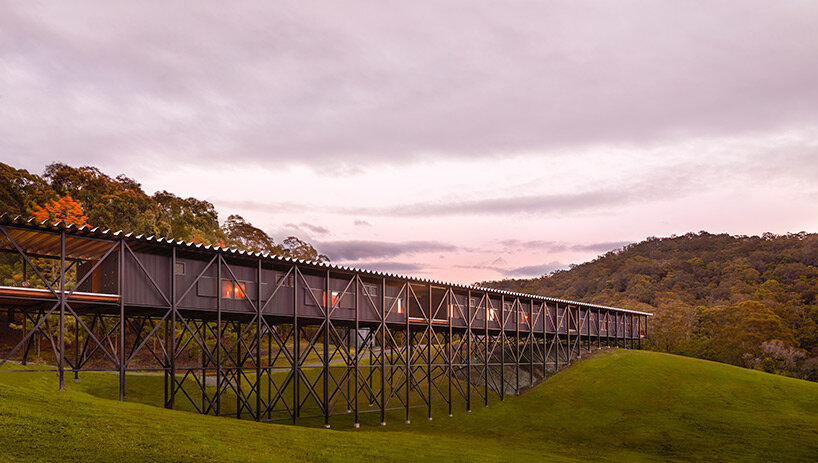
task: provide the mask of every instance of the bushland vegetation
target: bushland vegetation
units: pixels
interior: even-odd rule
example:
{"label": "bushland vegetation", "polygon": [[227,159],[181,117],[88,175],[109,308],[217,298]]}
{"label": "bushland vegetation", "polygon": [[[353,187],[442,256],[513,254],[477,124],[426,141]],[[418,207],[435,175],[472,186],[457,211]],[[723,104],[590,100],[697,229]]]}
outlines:
{"label": "bushland vegetation", "polygon": [[781,235],[766,233],[760,236],[733,236],[726,234],[714,234],[702,232],[662,238],[652,237],[605,254],[589,262],[533,279],[513,279],[481,283],[487,286],[647,311],[656,313],[649,321],[649,346],[658,351],[685,355],[818,381],[818,234],[800,233]]}

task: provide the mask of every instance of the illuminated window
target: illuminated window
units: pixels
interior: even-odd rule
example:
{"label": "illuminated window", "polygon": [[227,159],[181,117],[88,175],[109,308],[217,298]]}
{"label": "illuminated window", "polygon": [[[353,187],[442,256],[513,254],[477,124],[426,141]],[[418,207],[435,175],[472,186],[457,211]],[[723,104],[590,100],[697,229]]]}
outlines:
{"label": "illuminated window", "polygon": [[399,314],[403,314],[404,312],[403,306],[402,303],[402,299],[397,299],[397,313]]}
{"label": "illuminated window", "polygon": [[455,314],[455,312],[454,305],[450,303],[448,306],[448,314],[450,318],[454,318]]}
{"label": "illuminated window", "polygon": [[490,309],[487,309],[488,319],[490,321],[497,321],[497,316],[496,309],[492,308],[488,308]]}
{"label": "illuminated window", "polygon": [[245,298],[246,282],[235,282],[231,280],[222,280],[221,287],[221,297],[224,299],[241,299]]}
{"label": "illuminated window", "polygon": [[[340,293],[337,291],[331,291],[331,298],[332,296],[331,306],[333,307],[337,304]],[[325,307],[327,304],[327,299],[326,292],[322,292],[323,296],[322,301]]]}

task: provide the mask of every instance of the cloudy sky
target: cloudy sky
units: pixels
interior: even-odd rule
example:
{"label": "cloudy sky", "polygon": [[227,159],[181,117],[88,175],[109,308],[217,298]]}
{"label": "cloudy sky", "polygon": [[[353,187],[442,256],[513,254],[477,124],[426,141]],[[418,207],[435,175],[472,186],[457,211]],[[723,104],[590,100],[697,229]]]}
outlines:
{"label": "cloudy sky", "polygon": [[309,239],[338,263],[468,283],[478,280],[539,275],[642,239],[701,230],[746,234],[818,231],[818,2],[657,1],[579,1],[285,2],[38,2],[0,2],[0,161],[40,173],[48,162],[97,165],[110,175],[125,174],[140,181],[149,193],[159,189],[213,201],[223,217],[236,212],[280,240],[291,233]]}

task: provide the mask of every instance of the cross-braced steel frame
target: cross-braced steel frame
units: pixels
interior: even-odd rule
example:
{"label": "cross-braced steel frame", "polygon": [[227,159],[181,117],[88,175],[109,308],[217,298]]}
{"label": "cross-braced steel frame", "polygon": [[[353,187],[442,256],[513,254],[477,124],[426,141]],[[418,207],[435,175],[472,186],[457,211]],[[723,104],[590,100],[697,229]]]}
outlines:
{"label": "cross-braced steel frame", "polygon": [[[78,380],[80,371],[117,372],[120,401],[125,399],[127,381],[160,375],[164,378],[163,407],[262,421],[321,423],[344,420],[358,427],[365,415],[385,425],[388,417],[402,416],[406,423],[422,409],[430,421],[434,411],[468,410],[527,390],[587,352],[603,347],[641,348],[650,314],[556,299],[416,279],[232,251],[70,227],[54,227],[6,220],[0,227],[0,249],[15,258],[27,280],[36,279],[35,288],[0,287],[0,308],[5,308],[10,326],[18,327],[19,337],[8,336],[0,363],[0,372],[57,371],[60,390],[64,388],[66,370]],[[200,296],[202,282],[209,278],[221,285],[208,308],[185,302]],[[178,277],[179,263],[197,262],[196,273],[182,283]],[[91,280],[111,288],[108,294],[78,291]],[[31,365],[34,344],[48,346],[35,367]],[[100,274],[116,281],[99,282]],[[226,300],[222,288],[232,291]]]}

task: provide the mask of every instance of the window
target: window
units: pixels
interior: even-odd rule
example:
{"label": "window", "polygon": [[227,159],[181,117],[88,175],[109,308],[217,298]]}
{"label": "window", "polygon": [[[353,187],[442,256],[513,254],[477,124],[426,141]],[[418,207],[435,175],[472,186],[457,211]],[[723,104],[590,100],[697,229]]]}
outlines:
{"label": "window", "polygon": [[455,309],[454,304],[451,304],[451,302],[448,306],[448,314],[449,318],[454,318],[455,314]]}
{"label": "window", "polygon": [[222,280],[221,287],[221,297],[224,299],[241,299],[245,298],[246,282],[235,282],[232,280]]}
{"label": "window", "polygon": [[402,301],[403,300],[399,298],[398,300],[397,298],[397,313],[399,314],[403,314],[404,312]]}
{"label": "window", "polygon": [[488,308],[490,309],[487,309],[488,319],[490,321],[497,321],[497,316],[496,309],[492,308]]}
{"label": "window", "polygon": [[[337,304],[340,293],[337,291],[331,291],[331,302],[330,306],[333,307]],[[322,293],[322,301],[325,307],[327,304],[327,294],[324,290]]]}
{"label": "window", "polygon": [[178,275],[185,275],[185,264],[181,262],[176,262],[175,265],[175,274]]}
{"label": "window", "polygon": [[364,286],[364,295],[373,298],[377,297],[378,293],[378,288],[376,285],[366,284]]}

